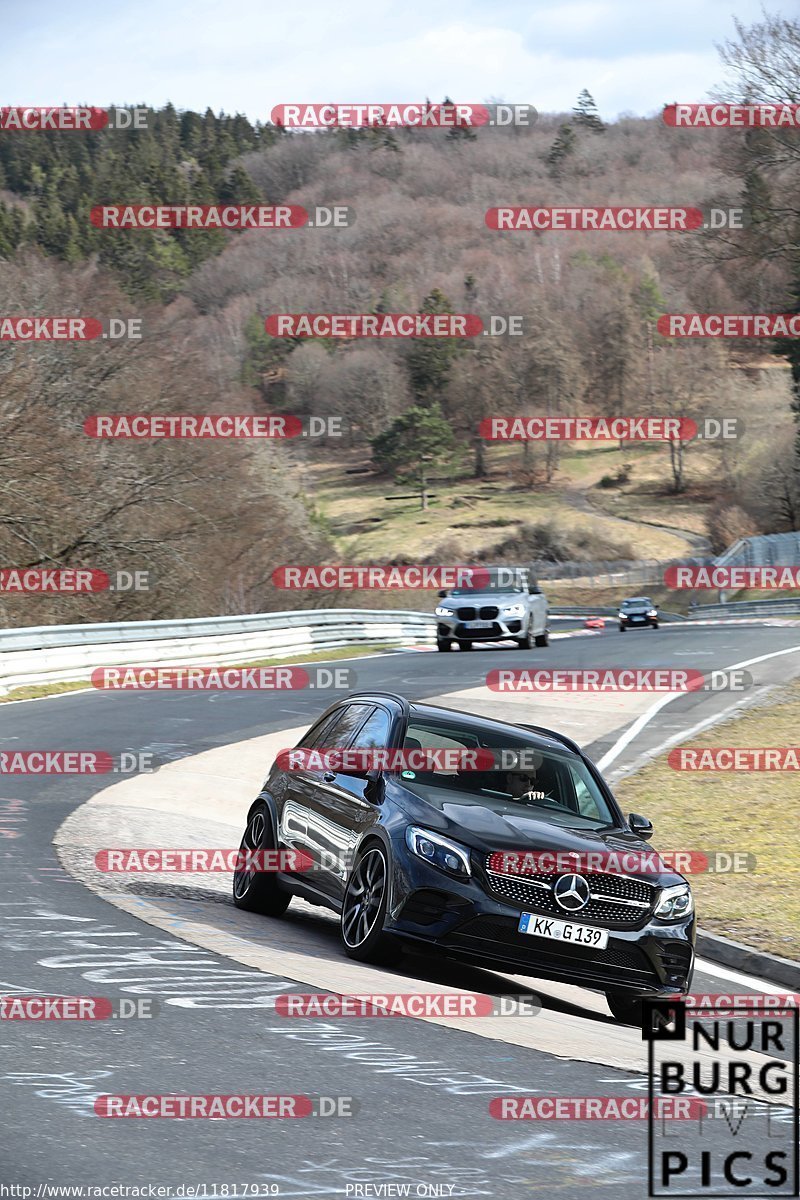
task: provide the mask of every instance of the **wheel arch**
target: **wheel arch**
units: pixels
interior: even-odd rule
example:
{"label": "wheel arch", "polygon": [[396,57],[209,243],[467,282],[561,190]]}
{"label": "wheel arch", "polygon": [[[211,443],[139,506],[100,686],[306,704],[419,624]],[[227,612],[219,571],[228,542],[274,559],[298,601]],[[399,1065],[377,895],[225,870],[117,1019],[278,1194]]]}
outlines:
{"label": "wheel arch", "polygon": [[274,799],[269,792],[261,792],[251,804],[247,812],[246,824],[248,825],[256,811],[263,805],[266,807],[272,827],[273,838],[274,840],[273,844],[277,847],[277,832],[278,828],[277,809]]}

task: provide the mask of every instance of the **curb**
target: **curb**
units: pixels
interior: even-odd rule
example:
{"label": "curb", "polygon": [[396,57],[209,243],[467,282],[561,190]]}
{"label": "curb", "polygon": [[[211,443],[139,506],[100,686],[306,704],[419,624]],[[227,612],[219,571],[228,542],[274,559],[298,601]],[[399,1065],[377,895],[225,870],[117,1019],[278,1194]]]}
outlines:
{"label": "curb", "polygon": [[800,963],[751,948],[723,937],[698,931],[696,948],[698,955],[707,959],[768,980],[785,985],[794,990],[800,990]]}

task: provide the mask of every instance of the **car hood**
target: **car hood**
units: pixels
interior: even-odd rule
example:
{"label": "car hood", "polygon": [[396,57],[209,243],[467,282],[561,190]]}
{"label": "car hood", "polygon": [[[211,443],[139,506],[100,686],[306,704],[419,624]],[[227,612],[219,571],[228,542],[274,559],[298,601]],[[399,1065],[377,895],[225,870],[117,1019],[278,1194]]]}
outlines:
{"label": "car hood", "polygon": [[[525,812],[501,814],[471,799],[458,797],[444,798],[440,804],[433,804],[402,787],[402,805],[410,821],[439,832],[485,856],[496,851],[518,851],[535,850],[584,854],[604,852],[653,854],[655,849],[633,832],[621,829],[603,830],[577,830],[557,826],[547,820]],[[657,877],[660,887],[684,882],[683,876],[666,869],[657,875],[643,871],[624,872],[652,883]]]}

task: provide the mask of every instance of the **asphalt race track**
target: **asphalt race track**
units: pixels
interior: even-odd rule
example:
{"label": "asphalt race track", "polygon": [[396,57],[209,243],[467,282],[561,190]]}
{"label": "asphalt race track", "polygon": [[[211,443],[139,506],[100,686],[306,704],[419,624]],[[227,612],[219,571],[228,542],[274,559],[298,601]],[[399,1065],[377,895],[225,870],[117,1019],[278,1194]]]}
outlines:
{"label": "asphalt race track", "polygon": [[[270,920],[238,913],[224,896],[164,886],[157,900],[162,914],[173,906],[175,933],[109,903],[77,881],[61,865],[51,842],[66,818],[110,782],[108,778],[3,776],[0,785],[0,994],[151,998],[159,1004],[153,1018],[79,1022],[5,1021],[0,1024],[0,1082],[4,1111],[0,1175],[23,1185],[78,1184],[206,1185],[206,1196],[225,1196],[224,1185],[270,1185],[281,1197],[416,1195],[518,1198],[526,1196],[639,1198],[647,1195],[645,1121],[499,1121],[488,1115],[493,1096],[631,1096],[647,1091],[644,1073],[619,1066],[640,1034],[617,1027],[599,995],[530,979],[526,985],[541,998],[551,1029],[563,1022],[563,1045],[558,1054],[417,1019],[286,1020],[273,1012],[274,997],[287,991],[318,991],[324,988],[208,948],[215,930],[243,930],[269,962]],[[565,638],[533,652],[476,649],[472,654],[405,652],[351,660],[361,689],[382,688],[418,698],[493,711],[496,696],[481,691],[486,670],[499,666],[683,666],[709,671],[747,662],[756,683],[745,703],[800,670],[800,639],[794,627],[681,625],[619,635],[613,625],[602,634]],[[152,750],[160,761],[172,761],[307,723],[336,696],[314,692],[86,693],[0,706],[2,749]],[[94,1114],[94,1098],[104,1094],[269,1094],[354,1097],[357,1115],[264,1120],[112,1120]],[[722,691],[686,694],[644,720],[651,698],[609,722],[608,696],[593,698],[599,732],[593,737],[593,712],[585,697],[572,726],[596,762],[612,753],[611,780],[671,737],[727,710],[743,698]],[[410,957],[382,983],[388,991],[407,991],[410,979],[496,995],[526,986],[459,965]],[[299,948],[305,932],[334,959],[340,958],[331,921],[309,906],[292,904],[290,932]],[[702,962],[695,975],[694,991],[781,991],[781,987]],[[562,729],[566,700],[538,696],[535,719]],[[210,932],[205,945],[193,944],[184,927],[192,904]],[[571,1056],[571,1029],[596,1046],[595,1062]],[[626,746],[619,738],[637,719],[642,727]]]}

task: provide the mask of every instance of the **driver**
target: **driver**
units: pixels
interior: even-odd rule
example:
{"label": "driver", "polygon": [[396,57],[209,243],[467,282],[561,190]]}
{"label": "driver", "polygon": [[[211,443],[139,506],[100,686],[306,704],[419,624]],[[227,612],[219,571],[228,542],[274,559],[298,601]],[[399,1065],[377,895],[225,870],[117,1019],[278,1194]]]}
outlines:
{"label": "driver", "polygon": [[528,804],[535,804],[547,798],[547,793],[538,785],[535,772],[531,771],[515,771],[507,773],[507,788],[514,800]]}

